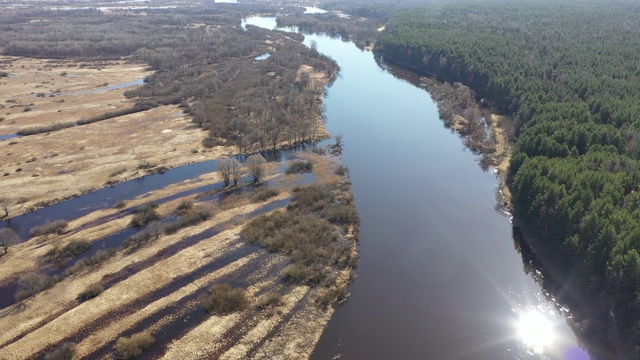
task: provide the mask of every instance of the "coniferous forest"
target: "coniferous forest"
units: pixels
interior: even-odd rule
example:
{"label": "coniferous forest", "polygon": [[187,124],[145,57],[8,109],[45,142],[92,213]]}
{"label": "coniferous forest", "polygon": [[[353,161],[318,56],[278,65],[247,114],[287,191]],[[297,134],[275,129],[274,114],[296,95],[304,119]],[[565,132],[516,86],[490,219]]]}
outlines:
{"label": "coniferous forest", "polygon": [[640,4],[632,1],[563,1],[506,2],[441,4],[399,13],[393,16],[376,48],[386,58],[452,82],[461,82],[471,87],[481,99],[497,111],[511,116],[517,131],[507,182],[512,191],[516,220],[530,236],[536,250],[547,255],[567,286],[568,293],[588,316],[578,324],[584,334],[606,333],[615,344],[637,359],[640,354],[640,249],[640,20]]}

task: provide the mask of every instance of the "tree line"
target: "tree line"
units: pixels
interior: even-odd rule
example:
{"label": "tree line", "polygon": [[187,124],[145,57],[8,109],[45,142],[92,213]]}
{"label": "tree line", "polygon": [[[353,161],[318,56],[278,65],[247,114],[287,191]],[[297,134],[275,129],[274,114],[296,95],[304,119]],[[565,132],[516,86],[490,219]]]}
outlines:
{"label": "tree line", "polygon": [[578,325],[587,333],[606,334],[627,357],[640,357],[640,260],[640,81],[640,5],[631,1],[556,2],[542,1],[528,3],[499,1],[435,5],[398,14],[392,18],[383,37],[377,44],[377,50],[384,56],[452,82],[459,81],[468,85],[493,108],[513,116],[517,132],[508,178],[514,196],[515,216],[534,236],[534,248],[549,254],[565,278],[570,294],[590,316]]}
{"label": "tree line", "polygon": [[372,41],[376,39],[379,33],[378,29],[386,23],[384,19],[370,18],[372,19],[360,18],[356,19],[343,17],[331,12],[316,14],[295,15],[277,18],[277,23],[279,27],[298,27],[301,32],[308,33],[322,33],[334,37],[339,37],[345,41],[352,41],[360,48],[371,45]]}

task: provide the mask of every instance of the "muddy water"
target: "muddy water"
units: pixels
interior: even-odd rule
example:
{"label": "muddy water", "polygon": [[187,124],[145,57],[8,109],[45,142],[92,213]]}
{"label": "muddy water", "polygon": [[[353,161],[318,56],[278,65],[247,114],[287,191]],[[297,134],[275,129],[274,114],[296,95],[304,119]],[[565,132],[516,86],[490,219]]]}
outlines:
{"label": "muddy water", "polygon": [[[475,156],[464,148],[460,138],[443,127],[435,105],[426,91],[399,74],[400,70],[378,65],[371,53],[359,50],[353,44],[324,36],[307,35],[305,43],[315,42],[319,51],[335,59],[341,68],[341,75],[329,90],[325,101],[327,126],[331,134],[344,134],[343,162],[350,167],[357,206],[362,219],[360,237],[360,260],[356,280],[350,288],[351,297],[334,315],[314,352],[313,359],[330,359],[338,355],[343,359],[587,359],[589,355],[580,346],[567,321],[567,311],[554,303],[537,282],[539,274],[523,270],[523,259],[515,247],[509,217],[496,209],[496,174],[482,171]],[[270,28],[275,28],[274,18],[249,18],[244,23]]]}

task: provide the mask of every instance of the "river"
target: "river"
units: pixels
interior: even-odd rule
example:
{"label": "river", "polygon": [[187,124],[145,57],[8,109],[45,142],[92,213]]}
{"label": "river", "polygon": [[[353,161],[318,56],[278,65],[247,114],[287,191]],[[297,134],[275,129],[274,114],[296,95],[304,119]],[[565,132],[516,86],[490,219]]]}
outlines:
{"label": "river", "polygon": [[[344,134],[343,163],[350,167],[356,203],[362,220],[360,231],[360,258],[356,281],[350,286],[351,298],[334,314],[314,353],[313,359],[563,359],[590,359],[568,324],[568,311],[555,304],[539,283],[540,273],[528,269],[514,242],[509,216],[495,210],[498,179],[493,172],[482,172],[475,155],[465,149],[460,138],[445,128],[439,118],[436,105],[420,85],[403,79],[417,77],[393,75],[403,70],[377,63],[372,53],[360,50],[352,43],[320,35],[306,35],[305,44],[316,43],[318,51],[333,58],[341,68],[340,76],[329,89],[325,101],[327,126],[331,134]],[[253,16],[242,23],[275,29],[275,18]]]}
{"label": "river", "polygon": [[[307,35],[304,43],[315,42],[319,51],[335,59],[341,68],[341,74],[329,89],[324,100],[327,126],[331,134],[344,134],[343,162],[350,167],[356,202],[362,221],[360,229],[360,258],[356,281],[350,286],[351,298],[335,312],[314,353],[313,359],[329,359],[339,356],[344,359],[546,359],[582,360],[589,358],[569,326],[567,310],[559,307],[540,285],[540,276],[518,252],[509,217],[495,209],[497,182],[494,172],[482,172],[475,155],[465,149],[460,138],[445,128],[428,93],[419,86],[419,78],[405,71],[376,62],[372,53],[360,50],[352,43],[319,35]],[[164,174],[153,175],[119,184],[15,218],[11,224],[25,239],[29,228],[55,218],[72,218],[100,208],[112,207],[116,202],[187,179],[194,178],[216,166],[213,161],[170,169]],[[270,28],[275,28],[275,18],[252,17],[243,23]]]}

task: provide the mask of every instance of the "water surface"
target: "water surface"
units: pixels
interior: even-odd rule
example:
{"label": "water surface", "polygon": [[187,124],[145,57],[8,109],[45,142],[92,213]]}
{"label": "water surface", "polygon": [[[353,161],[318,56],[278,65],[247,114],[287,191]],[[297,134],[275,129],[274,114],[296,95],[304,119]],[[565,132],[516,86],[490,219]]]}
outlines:
{"label": "water surface", "polygon": [[0,141],[2,141],[6,140],[20,137],[19,135],[14,133],[15,134],[12,134],[0,135]]}

